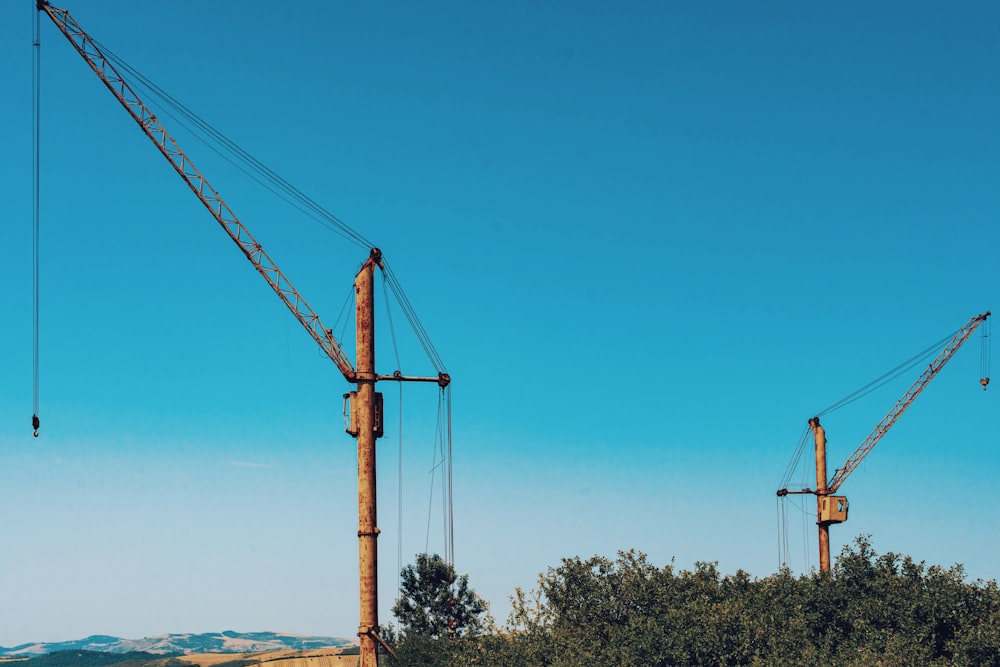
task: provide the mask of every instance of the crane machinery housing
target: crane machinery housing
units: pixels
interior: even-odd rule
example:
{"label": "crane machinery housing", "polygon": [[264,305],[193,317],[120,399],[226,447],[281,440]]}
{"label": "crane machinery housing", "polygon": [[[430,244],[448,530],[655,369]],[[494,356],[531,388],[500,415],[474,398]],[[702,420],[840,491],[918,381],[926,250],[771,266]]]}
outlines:
{"label": "crane machinery housing", "polygon": [[[381,395],[374,390],[377,381],[409,381],[437,383],[443,390],[450,385],[451,377],[441,369],[435,377],[404,376],[400,371],[382,376],[375,371],[374,305],[373,279],[375,268],[387,271],[379,248],[372,248],[355,279],[356,307],[356,364],[352,364],[332,330],[325,328],[319,317],[186,155],[101,48],[65,10],[54,7],[45,0],[36,0],[37,11],[45,13],[129,114],[268,284],[349,383],[356,385],[357,389],[344,396],[350,403],[347,432],[357,439],[358,457],[358,523],[360,590],[359,638],[361,667],[378,667],[378,645],[392,653],[392,649],[378,635],[377,555],[376,484],[375,440],[383,435]],[[37,436],[38,420],[35,414],[32,424]]]}
{"label": "crane machinery housing", "polygon": [[[848,502],[845,496],[835,495],[842,485],[931,381],[979,326],[989,318],[991,313],[989,311],[972,317],[955,333],[933,361],[907,390],[890,410],[828,481],[827,474],[827,459],[825,430],[818,416],[808,419],[808,425],[814,439],[816,476],[816,488],[791,490],[786,487],[777,490],[777,497],[783,498],[791,494],[812,494],[817,496],[816,521],[818,528],[819,567],[821,572],[828,572],[831,568],[829,534],[829,527],[834,524],[846,522],[848,514]],[[979,380],[985,390],[990,379],[985,376]]]}

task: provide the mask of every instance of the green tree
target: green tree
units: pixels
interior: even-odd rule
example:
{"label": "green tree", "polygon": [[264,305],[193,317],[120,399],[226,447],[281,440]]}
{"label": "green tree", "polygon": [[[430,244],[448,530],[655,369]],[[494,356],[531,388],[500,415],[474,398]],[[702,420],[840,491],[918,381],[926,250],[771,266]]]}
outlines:
{"label": "green tree", "polygon": [[[794,575],[786,568],[759,580],[743,571],[723,575],[715,563],[697,562],[692,570],[677,570],[672,563],[658,568],[637,551],[620,551],[616,557],[568,558],[539,576],[537,587],[529,591],[515,589],[510,617],[502,629],[485,623],[481,632],[450,640],[443,633],[418,635],[413,625],[400,643],[398,664],[432,667],[669,667],[692,666],[801,667],[822,664],[850,667],[888,667],[916,665],[932,667],[1000,667],[1000,591],[995,581],[967,581],[962,567],[929,566],[904,555],[877,553],[864,535],[844,548],[831,572]],[[415,581],[421,569],[419,561],[410,578]]]}
{"label": "green tree", "polygon": [[482,616],[486,611],[485,602],[468,586],[468,575],[457,576],[453,566],[437,555],[417,554],[415,565],[407,565],[401,572],[402,578],[400,596],[391,610],[400,624],[404,639],[415,636],[429,639],[456,638],[479,635],[483,628]]}

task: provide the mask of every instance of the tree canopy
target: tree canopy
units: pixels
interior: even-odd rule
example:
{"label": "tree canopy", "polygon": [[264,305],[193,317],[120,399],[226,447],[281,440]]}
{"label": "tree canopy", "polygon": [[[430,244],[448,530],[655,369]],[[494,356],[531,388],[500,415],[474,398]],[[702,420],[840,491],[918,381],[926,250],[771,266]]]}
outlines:
{"label": "tree canopy", "polygon": [[971,665],[1000,667],[1000,592],[995,581],[967,581],[962,567],[929,566],[904,555],[876,553],[868,538],[862,537],[843,550],[830,573],[813,572],[795,577],[787,568],[759,580],[742,571],[723,576],[715,563],[696,563],[692,570],[677,570],[672,563],[658,568],[644,555],[634,551],[620,552],[616,557],[568,558],[539,576],[537,587],[529,592],[516,590],[507,625],[456,641],[424,640],[419,660],[403,664],[574,667],[716,665],[893,665]]}
{"label": "tree canopy", "polygon": [[415,565],[408,565],[401,571],[401,592],[391,611],[399,622],[404,635],[414,635],[426,638],[458,638],[471,634],[477,634],[481,628],[480,618],[485,611],[485,604],[468,585],[468,575],[457,575],[453,566],[436,554],[431,555],[417,553]]}

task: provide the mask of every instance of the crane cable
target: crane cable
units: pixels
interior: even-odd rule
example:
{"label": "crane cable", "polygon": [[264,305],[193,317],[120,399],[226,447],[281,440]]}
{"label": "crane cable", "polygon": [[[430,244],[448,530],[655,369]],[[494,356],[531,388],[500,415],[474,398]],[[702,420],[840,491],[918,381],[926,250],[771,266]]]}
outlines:
{"label": "crane cable", "polygon": [[40,40],[40,12],[34,12],[33,33],[33,95],[32,99],[33,109],[33,271],[33,350],[32,354],[33,376],[33,411],[32,420],[33,436],[37,438],[40,425],[39,411],[39,367],[40,351],[39,347],[40,259],[40,115],[41,63]]}
{"label": "crane cable", "polygon": [[981,333],[980,383],[985,391],[989,383],[990,371],[990,347],[991,319],[987,318],[982,327]]}
{"label": "crane cable", "polygon": [[403,312],[436,372],[441,373],[446,373],[444,364],[433,345],[416,312],[406,296],[398,279],[387,262],[383,259],[382,268],[385,280],[400,306]]}
{"label": "crane cable", "polygon": [[[217,143],[219,147],[214,145],[182,119],[167,111],[165,113],[199,140],[243,173],[273,194],[309,217],[361,247],[370,248],[375,246],[363,236],[296,188],[241,147],[227,137],[98,41],[92,40],[116,66],[136,79],[132,83],[173,110]],[[444,365],[403,290],[399,281],[383,258],[382,270],[386,281],[434,368],[437,373],[446,373]],[[228,151],[232,158],[224,154],[222,150]],[[248,166],[242,168],[236,161]],[[260,177],[253,175],[250,171],[256,172]]]}
{"label": "crane cable", "polygon": [[454,565],[454,516],[452,496],[453,489],[452,470],[452,426],[450,385],[441,388],[438,403],[438,414],[435,438],[434,453],[430,470],[431,478],[431,490],[428,511],[427,530],[425,540],[425,553],[429,550],[431,520],[436,470],[441,472],[442,515],[444,542],[444,557],[447,564]]}
{"label": "crane cable", "polygon": [[932,344],[887,372],[823,410],[815,415],[821,417],[845,406],[877,390],[911,369],[923,360],[936,352],[962,330],[962,327]]}
{"label": "crane cable", "polygon": [[[254,181],[296,209],[343,237],[362,247],[370,248],[375,246],[363,236],[292,185],[240,146],[231,140],[97,40],[93,40],[110,61],[134,78],[133,84],[177,113],[164,112],[171,118],[216,153]],[[382,267],[385,278],[425,352],[438,373],[446,373],[444,365],[392,270],[384,260]],[[211,138],[218,145],[213,145],[203,135]],[[193,129],[188,123],[199,129]]]}
{"label": "crane cable", "polygon": [[[398,382],[398,451],[397,474],[397,583],[396,590],[401,592],[401,574],[403,567],[403,487],[403,401],[402,382]],[[389,303],[386,283],[383,276],[382,286],[383,290],[383,303],[385,307],[397,369],[401,369],[401,364],[395,328]]]}
{"label": "crane cable", "polygon": [[[214,152],[270,192],[304,214],[357,245],[366,249],[374,246],[363,236],[295,187],[236,143],[227,137],[101,43],[91,38],[94,43],[116,67],[130,74],[134,79],[131,84],[158,99],[167,107],[174,110],[177,115],[165,110],[164,114],[171,118]],[[209,138],[217,144],[210,143]]]}
{"label": "crane cable", "polygon": [[[447,563],[454,565],[454,514],[452,496],[453,483],[452,474],[452,442],[450,386],[441,388],[438,404],[438,413],[431,469],[431,484],[424,552],[428,553],[430,540],[430,527],[432,520],[436,471],[441,470],[444,542],[444,556]],[[389,291],[391,290],[417,334],[424,349],[428,351],[435,368],[443,371],[443,366],[413,309],[388,266],[383,266],[383,302],[386,306],[386,315],[397,369],[402,369],[395,324],[389,304]],[[397,572],[401,573],[403,566],[403,441],[402,422],[403,404],[402,381],[399,385],[399,429],[397,510],[398,514],[397,543]]]}

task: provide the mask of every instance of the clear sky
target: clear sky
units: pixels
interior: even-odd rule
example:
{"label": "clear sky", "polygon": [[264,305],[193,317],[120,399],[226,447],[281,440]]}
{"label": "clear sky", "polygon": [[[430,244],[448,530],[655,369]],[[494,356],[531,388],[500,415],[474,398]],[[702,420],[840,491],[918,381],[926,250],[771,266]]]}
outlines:
{"label": "clear sky", "polygon": [[[104,0],[63,5],[91,35],[384,250],[453,379],[455,566],[504,620],[511,594],[565,557],[643,550],[656,565],[717,561],[721,570],[765,577],[779,568],[776,490],[808,418],[986,310],[997,307],[1000,187],[1000,6],[995,3],[596,2],[173,2],[157,4]],[[0,8],[3,225],[5,284],[0,332],[0,645],[75,639],[97,632],[133,638],[171,632],[274,631],[351,636],[357,631],[356,451],[343,426],[341,394],[351,389],[52,24],[42,23],[40,438],[32,438],[32,1]],[[860,534],[871,534],[875,548],[942,565],[964,563],[970,578],[996,579],[997,388],[980,389],[977,332],[841,489],[851,500],[850,521],[831,529],[834,554]],[[399,568],[418,552],[443,550],[439,495],[431,495],[436,388],[386,385],[387,435],[379,444],[381,621],[389,621]],[[334,323],[367,252],[277,202],[162,119],[324,321]],[[831,471],[850,454],[920,371],[826,419]],[[816,567],[813,518],[794,515],[792,569]],[[404,373],[432,372],[394,314]],[[379,319],[379,372],[397,370],[387,322]],[[350,321],[344,343],[354,356]]]}

